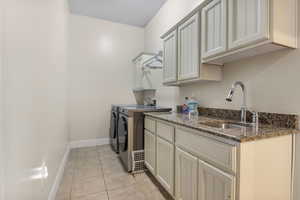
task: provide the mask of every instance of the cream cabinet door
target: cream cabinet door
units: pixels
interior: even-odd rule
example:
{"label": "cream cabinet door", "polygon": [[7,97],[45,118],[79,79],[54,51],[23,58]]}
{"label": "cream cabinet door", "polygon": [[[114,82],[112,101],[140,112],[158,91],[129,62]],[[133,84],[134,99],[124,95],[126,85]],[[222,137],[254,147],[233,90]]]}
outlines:
{"label": "cream cabinet door", "polygon": [[228,21],[229,43],[229,49],[233,49],[252,44],[269,39],[269,0],[228,0],[229,4],[228,15],[229,17]]}
{"label": "cream cabinet door", "polygon": [[199,179],[198,200],[234,200],[235,198],[235,184],[234,177],[225,173],[218,169],[200,160],[199,161],[199,173],[198,171]]}
{"label": "cream cabinet door", "polygon": [[145,129],[144,135],[144,139],[145,157],[145,164],[146,166],[153,175],[157,174],[156,173],[156,156],[156,148],[155,135],[146,130]]}
{"label": "cream cabinet door", "polygon": [[175,173],[176,171],[175,180],[175,194],[176,200],[197,200],[197,191],[198,167],[198,163],[197,158],[186,152],[178,148],[176,148],[176,153]]}
{"label": "cream cabinet door", "polygon": [[163,69],[163,81],[164,83],[168,83],[177,81],[177,30],[176,30],[172,32],[163,39],[164,50]]}
{"label": "cream cabinet door", "polygon": [[201,42],[202,50],[202,58],[211,57],[226,51],[227,29],[227,0],[214,0],[211,2],[202,9],[202,44]]}
{"label": "cream cabinet door", "polygon": [[178,28],[178,79],[181,80],[185,80],[197,78],[199,77],[199,59],[200,55],[199,50],[199,14],[197,13],[186,21],[181,25]]}
{"label": "cream cabinet door", "polygon": [[158,180],[171,195],[174,195],[174,148],[173,144],[170,143],[159,137],[157,137],[157,176],[156,176]]}

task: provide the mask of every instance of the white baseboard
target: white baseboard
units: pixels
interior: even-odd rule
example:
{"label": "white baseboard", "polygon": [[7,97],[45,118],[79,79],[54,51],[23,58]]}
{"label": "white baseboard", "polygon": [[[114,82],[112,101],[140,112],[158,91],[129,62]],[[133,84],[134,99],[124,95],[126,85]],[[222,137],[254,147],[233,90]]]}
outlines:
{"label": "white baseboard", "polygon": [[68,158],[70,150],[70,148],[68,144],[66,150],[66,151],[63,158],[61,162],[56,176],[53,184],[48,197],[48,200],[55,200],[56,195],[58,191],[61,181],[63,177],[64,171]]}
{"label": "white baseboard", "polygon": [[97,146],[109,144],[109,138],[103,138],[99,139],[95,139],[87,140],[71,141],[70,144],[70,148],[73,149],[73,148],[88,147]]}

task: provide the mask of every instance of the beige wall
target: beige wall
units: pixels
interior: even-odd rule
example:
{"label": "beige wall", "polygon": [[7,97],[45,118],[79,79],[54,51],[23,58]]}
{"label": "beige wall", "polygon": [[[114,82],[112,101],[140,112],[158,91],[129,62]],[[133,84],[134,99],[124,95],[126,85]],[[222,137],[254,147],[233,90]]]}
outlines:
{"label": "beige wall", "polygon": [[3,22],[4,18],[3,15],[4,7],[3,0],[0,0],[0,200],[4,200],[4,160],[5,162],[4,153],[4,138],[3,119],[3,73],[2,75],[3,69],[3,38],[4,40],[3,33],[4,24]]}
{"label": "beige wall", "polygon": [[294,199],[292,200],[300,200],[300,137],[298,136],[297,135],[296,142],[296,155],[295,172],[295,177],[294,182],[295,180],[294,187]]}
{"label": "beige wall", "polygon": [[134,82],[133,75],[134,66],[131,61],[135,57],[144,50],[144,29],[136,27],[114,23],[98,19],[82,16],[71,15],[69,19],[69,59],[70,70],[69,85],[70,90],[69,92],[70,100],[69,98],[70,136],[72,141],[102,138],[108,138],[109,125],[111,104],[118,104],[135,103],[134,97],[131,91]]}
{"label": "beige wall", "polygon": [[[174,98],[177,99],[177,103],[182,103],[184,97],[194,95],[199,99],[202,106],[210,107],[239,109],[241,104],[241,92],[236,93],[233,103],[226,103],[225,98],[232,83],[237,80],[241,80],[245,83],[248,90],[248,95],[247,99],[249,108],[259,111],[296,114],[300,114],[300,92],[298,88],[300,84],[300,49],[296,50],[284,50],[277,52],[228,64],[224,65],[224,81],[216,83],[210,82],[202,83],[198,83],[188,86],[179,88],[177,91],[170,87],[169,91],[173,91],[168,100],[170,104],[174,103]],[[187,1],[175,0],[169,0],[147,26],[145,32],[145,47],[146,51],[156,51],[162,48],[162,43],[159,37],[163,33],[180,19],[188,12],[192,10],[201,0],[197,1],[191,0]],[[300,159],[297,161],[296,172],[300,172]],[[300,194],[299,193],[295,200],[300,200]],[[297,183],[296,187],[299,191],[300,184]],[[161,76],[152,79],[161,79],[162,74]],[[297,150],[298,154],[300,154],[300,150]],[[300,180],[298,177],[296,181]],[[163,90],[167,90],[165,87]],[[295,192],[300,193],[300,191]]]}
{"label": "beige wall", "polygon": [[5,43],[0,45],[4,51],[3,71],[4,75],[4,87],[4,116],[6,165],[5,180],[5,200],[46,200],[57,173],[58,168],[65,152],[68,141],[66,106],[67,87],[66,38],[66,9],[65,1],[57,0],[30,1],[26,0],[4,0],[5,6],[0,6],[4,11],[4,31]]}

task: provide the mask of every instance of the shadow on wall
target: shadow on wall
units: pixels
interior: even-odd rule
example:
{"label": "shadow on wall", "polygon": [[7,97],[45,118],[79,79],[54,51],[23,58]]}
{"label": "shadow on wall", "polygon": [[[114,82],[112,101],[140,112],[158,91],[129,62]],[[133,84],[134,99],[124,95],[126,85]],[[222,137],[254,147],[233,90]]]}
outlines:
{"label": "shadow on wall", "polygon": [[223,67],[224,79],[222,82],[203,82],[180,88],[180,97],[195,95],[197,99],[201,102],[200,104],[206,107],[215,107],[224,108],[239,109],[242,102],[242,98],[241,95],[236,95],[234,101],[228,104],[225,100],[228,90],[234,81],[240,80],[244,82],[248,90],[248,94],[247,103],[250,108],[260,111],[293,114],[300,114],[300,92],[296,93],[294,89],[296,85],[300,84],[299,74],[300,74],[299,62],[300,50],[293,50],[287,49],[260,56],[254,57],[240,61],[227,64]]}

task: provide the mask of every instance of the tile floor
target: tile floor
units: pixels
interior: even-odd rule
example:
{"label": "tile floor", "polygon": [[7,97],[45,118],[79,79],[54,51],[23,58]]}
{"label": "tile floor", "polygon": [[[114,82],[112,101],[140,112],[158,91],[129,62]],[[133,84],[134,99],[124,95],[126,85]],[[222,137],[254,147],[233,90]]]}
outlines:
{"label": "tile floor", "polygon": [[109,145],[105,145],[103,146],[73,149],[70,153],[63,179],[56,197],[56,200],[167,200],[171,199],[151,177],[144,173],[133,176],[127,173],[123,168],[116,154],[111,149]]}

